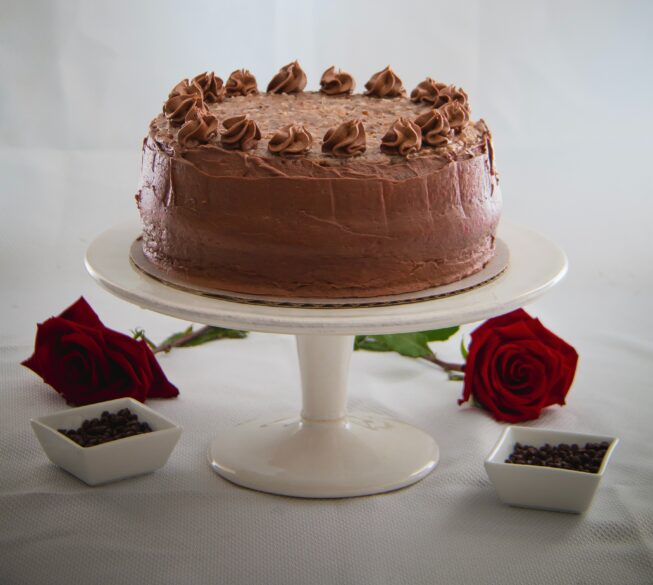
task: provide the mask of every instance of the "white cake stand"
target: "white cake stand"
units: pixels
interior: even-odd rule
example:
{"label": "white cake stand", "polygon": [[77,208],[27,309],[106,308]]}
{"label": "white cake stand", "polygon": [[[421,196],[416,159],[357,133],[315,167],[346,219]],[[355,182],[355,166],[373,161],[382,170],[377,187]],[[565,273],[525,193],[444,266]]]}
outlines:
{"label": "white cake stand", "polygon": [[498,234],[510,249],[510,265],[500,277],[482,286],[457,295],[410,304],[359,308],[298,308],[245,304],[196,294],[168,286],[142,273],[131,265],[128,254],[131,244],[140,232],[140,224],[134,222],[114,227],[101,235],[89,246],[85,266],[99,284],[118,297],[147,309],[198,323],[256,331],[295,334],[301,375],[302,393],[302,414],[281,419],[262,418],[219,430],[209,448],[209,463],[219,475],[239,485],[270,493],[313,498],[349,497],[387,492],[413,484],[433,470],[439,460],[439,450],[432,437],[415,427],[384,416],[368,413],[348,414],[346,410],[347,377],[354,335],[408,332],[439,328],[477,321],[521,307],[544,293],[564,276],[567,266],[566,254],[553,243],[530,230],[503,222]]}

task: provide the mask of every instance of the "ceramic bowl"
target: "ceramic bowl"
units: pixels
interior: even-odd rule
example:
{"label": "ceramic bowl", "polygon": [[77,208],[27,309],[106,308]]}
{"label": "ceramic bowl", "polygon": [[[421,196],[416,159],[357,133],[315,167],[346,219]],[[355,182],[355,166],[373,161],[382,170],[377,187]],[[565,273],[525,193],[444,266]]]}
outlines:
{"label": "ceramic bowl", "polygon": [[[171,454],[182,432],[181,427],[136,400],[128,397],[70,409],[31,420],[31,426],[48,458],[54,463],[77,477],[89,485],[97,485],[151,472],[163,466]],[[115,440],[90,447],[83,447],[58,431],[58,429],[78,429],[84,420],[99,417],[104,410],[114,413],[126,407],[133,413],[138,415],[139,422],[146,422],[153,428],[151,432]]]}
{"label": "ceramic bowl", "polygon": [[[553,430],[514,426],[509,426],[504,430],[497,443],[485,461],[485,469],[501,500],[508,505],[564,512],[581,513],[588,509],[605,472],[607,466],[618,439],[610,436],[585,434]],[[547,443],[554,445],[565,443],[583,446],[587,443],[605,442],[610,443],[597,474],[593,473],[548,467],[507,463],[505,461],[513,451],[516,441],[539,448]]]}

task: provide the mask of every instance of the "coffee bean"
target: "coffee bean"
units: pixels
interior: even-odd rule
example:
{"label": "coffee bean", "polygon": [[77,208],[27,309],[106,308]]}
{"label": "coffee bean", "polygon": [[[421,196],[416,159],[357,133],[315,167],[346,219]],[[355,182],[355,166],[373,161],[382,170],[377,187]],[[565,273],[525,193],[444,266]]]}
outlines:
{"label": "coffee bean", "polygon": [[90,447],[111,441],[153,431],[148,423],[138,421],[138,415],[131,412],[127,407],[114,414],[104,410],[98,418],[84,420],[78,429],[58,429],[59,432],[83,447]]}
{"label": "coffee bean", "polygon": [[542,466],[593,473],[598,473],[605,454],[610,445],[606,441],[599,443],[588,442],[582,449],[578,444],[568,444],[564,443],[554,446],[547,443],[540,447],[515,443],[513,452],[505,459],[505,463],[527,465]]}

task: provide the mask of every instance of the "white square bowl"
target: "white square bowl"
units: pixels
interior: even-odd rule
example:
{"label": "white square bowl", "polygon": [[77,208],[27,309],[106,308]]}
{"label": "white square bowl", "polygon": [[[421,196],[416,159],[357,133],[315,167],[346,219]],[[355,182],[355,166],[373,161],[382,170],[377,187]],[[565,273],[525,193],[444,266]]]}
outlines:
{"label": "white square bowl", "polygon": [[[589,507],[614,449],[618,442],[617,438],[608,436],[584,434],[553,430],[514,426],[509,426],[503,432],[496,445],[485,461],[485,469],[497,492],[500,499],[507,504],[514,506],[556,511],[578,513],[585,512]],[[597,474],[593,473],[549,467],[507,463],[505,461],[513,451],[516,442],[538,448],[548,443],[554,445],[565,443],[583,446],[587,443],[600,443],[604,441],[610,443]]]}
{"label": "white square bowl", "polygon": [[[122,398],[75,408],[30,420],[31,426],[47,456],[54,463],[77,477],[89,485],[97,485],[151,472],[161,467],[166,463],[182,432],[182,428],[143,404],[131,398]],[[78,429],[85,419],[99,418],[104,410],[114,413],[125,407],[138,416],[139,422],[147,422],[153,431],[119,439],[90,447],[83,447],[58,431],[58,429]]]}

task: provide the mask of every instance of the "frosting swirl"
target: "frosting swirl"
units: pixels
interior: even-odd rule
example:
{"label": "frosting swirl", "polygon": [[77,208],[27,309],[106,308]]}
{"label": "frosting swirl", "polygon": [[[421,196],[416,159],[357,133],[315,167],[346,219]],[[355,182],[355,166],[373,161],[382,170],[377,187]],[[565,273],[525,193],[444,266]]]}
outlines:
{"label": "frosting swirl", "polygon": [[416,125],[420,128],[423,140],[428,145],[437,147],[446,145],[450,140],[450,126],[447,118],[441,109],[431,109],[417,117],[414,121]]}
{"label": "frosting swirl", "polygon": [[225,95],[225,90],[223,81],[220,77],[216,76],[214,72],[204,72],[193,78],[191,83],[199,87],[202,93],[204,101],[207,103],[214,103],[223,102]]}
{"label": "frosting swirl", "polygon": [[225,129],[221,134],[221,143],[224,148],[228,149],[245,151],[250,150],[256,147],[256,143],[261,139],[261,133],[259,128],[255,121],[251,119],[246,114],[232,117],[223,121],[223,125]]}
{"label": "frosting swirl", "polygon": [[448,85],[437,81],[428,77],[414,88],[410,95],[411,100],[416,103],[426,103],[431,105],[435,108],[439,108],[448,103],[455,101],[466,107],[468,114],[469,114],[468,96],[464,90],[453,85]]}
{"label": "frosting swirl", "polygon": [[427,77],[424,81],[420,82],[413,90],[410,95],[410,99],[416,103],[424,103],[431,104],[436,108],[448,102],[449,98],[442,93],[447,86],[446,84],[437,81],[429,77]]}
{"label": "frosting swirl", "polygon": [[350,157],[363,154],[366,149],[366,136],[363,124],[360,119],[353,119],[343,123],[336,127],[329,129],[323,137],[322,152],[329,153],[334,156],[339,158]]}
{"label": "frosting swirl", "polygon": [[171,124],[176,125],[180,125],[184,123],[187,114],[194,108],[203,108],[203,99],[201,87],[188,82],[188,80],[183,80],[174,87],[163,107],[164,114]]}
{"label": "frosting swirl", "polygon": [[414,122],[404,117],[400,117],[392,124],[387,133],[383,136],[380,148],[383,152],[390,154],[398,154],[404,156],[415,153],[421,148],[422,142],[422,137],[421,128]]}
{"label": "frosting swirl", "polygon": [[447,120],[452,131],[458,135],[469,122],[469,112],[468,108],[457,101],[451,101],[440,108],[440,110]]}
{"label": "frosting swirl", "polygon": [[217,117],[206,110],[196,108],[192,108],[189,112],[184,123],[177,134],[177,140],[180,145],[185,146],[194,146],[207,143],[216,136],[218,129],[218,121]]}
{"label": "frosting swirl", "polygon": [[275,154],[282,155],[299,155],[304,154],[310,151],[313,139],[311,133],[303,126],[291,124],[283,127],[276,132],[270,140],[268,144],[269,151]]}
{"label": "frosting swirl", "polygon": [[396,74],[391,69],[389,65],[387,67],[373,75],[365,85],[366,90],[365,95],[381,98],[389,98],[403,96],[406,94],[402,82]]}
{"label": "frosting swirl", "polygon": [[268,85],[267,92],[276,94],[285,93],[289,94],[301,92],[306,85],[307,81],[306,75],[299,65],[298,61],[294,61],[282,67],[276,75],[272,79]]}
{"label": "frosting swirl", "polygon": [[469,115],[470,112],[468,98],[467,94],[464,90],[453,85],[449,85],[442,89],[441,93],[447,100],[447,102],[457,102],[461,105],[465,107]]}
{"label": "frosting swirl", "polygon": [[227,96],[231,97],[240,95],[244,96],[249,95],[258,94],[257,84],[255,76],[248,70],[244,69],[240,69],[232,72],[227,81],[225,88]]}
{"label": "frosting swirl", "polygon": [[191,83],[187,79],[183,79],[183,80],[176,84],[173,88],[168,95],[168,97],[172,97],[176,95],[185,94],[191,92],[196,92],[198,88],[193,88]]}
{"label": "frosting swirl", "polygon": [[320,92],[329,95],[340,95],[352,93],[355,87],[355,83],[352,76],[348,73],[341,70],[336,70],[334,66],[330,66],[323,74],[320,81]]}

